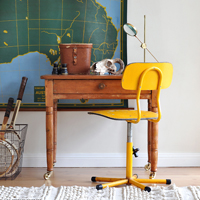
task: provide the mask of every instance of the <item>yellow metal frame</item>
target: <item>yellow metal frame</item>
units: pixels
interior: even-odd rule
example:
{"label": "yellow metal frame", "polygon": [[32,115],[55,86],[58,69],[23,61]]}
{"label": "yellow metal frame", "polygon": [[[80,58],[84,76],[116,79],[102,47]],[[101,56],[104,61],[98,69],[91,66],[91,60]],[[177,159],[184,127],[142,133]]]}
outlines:
{"label": "yellow metal frame", "polygon": [[140,101],[140,97],[142,89],[142,87],[144,80],[145,77],[148,72],[152,71],[152,70],[157,72],[158,76],[157,93],[157,97],[156,99],[158,107],[158,118],[156,119],[149,119],[149,121],[155,122],[159,122],[161,118],[161,114],[160,103],[159,98],[160,100],[160,95],[162,80],[163,75],[161,70],[157,67],[150,67],[146,69],[142,72],[142,73],[139,79],[137,91],[137,95],[136,99],[137,105],[137,110],[138,116],[137,120],[127,120],[127,122],[136,123],[137,123],[141,120],[141,116]]}
{"label": "yellow metal frame", "polygon": [[[150,192],[151,188],[141,183],[160,184],[171,184],[171,179],[138,179],[137,176],[132,174],[132,160],[133,148],[131,128],[132,124],[138,123],[141,119],[145,119],[154,122],[159,122],[161,118],[160,100],[159,102],[161,88],[162,90],[170,86],[172,80],[173,68],[170,63],[134,63],[127,66],[123,74],[122,81],[122,87],[127,90],[137,90],[137,95],[136,99],[137,105],[137,110],[104,110],[89,112],[89,114],[94,114],[116,120],[122,120],[127,121],[128,125],[127,143],[126,158],[126,178],[111,178],[97,177],[93,177],[90,179],[94,182],[98,181],[103,182],[108,182],[96,186],[97,190],[102,189],[107,187],[107,186],[111,187],[126,184],[131,184],[136,186],[146,191]],[[157,95],[156,99],[158,108],[158,114],[148,111],[141,111],[140,106],[140,96],[142,90],[157,90]]]}

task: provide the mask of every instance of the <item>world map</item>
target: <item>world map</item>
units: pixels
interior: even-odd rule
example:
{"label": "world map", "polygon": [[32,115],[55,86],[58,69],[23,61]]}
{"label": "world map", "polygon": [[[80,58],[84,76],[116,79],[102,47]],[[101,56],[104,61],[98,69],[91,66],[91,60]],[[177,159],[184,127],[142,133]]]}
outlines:
{"label": "world map", "polygon": [[91,58],[91,64],[106,58],[113,58],[120,57],[120,47],[119,43],[120,37],[120,18],[121,0],[56,0],[0,0],[0,54],[0,98],[1,106],[4,106],[10,96],[17,97],[20,83],[23,76],[28,77],[28,80],[23,100],[22,107],[34,103],[34,86],[44,86],[44,80],[40,79],[40,75],[51,74],[53,63],[60,62],[59,43],[93,43]]}

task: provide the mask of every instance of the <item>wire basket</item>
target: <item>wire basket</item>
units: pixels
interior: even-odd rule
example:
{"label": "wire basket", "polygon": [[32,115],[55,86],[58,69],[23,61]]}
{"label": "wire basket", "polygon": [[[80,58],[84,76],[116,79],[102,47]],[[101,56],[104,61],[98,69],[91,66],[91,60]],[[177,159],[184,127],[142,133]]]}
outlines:
{"label": "wire basket", "polygon": [[18,176],[22,169],[22,165],[24,148],[25,141],[28,125],[26,124],[16,124],[14,130],[3,130],[5,131],[0,130],[1,134],[4,134],[4,140],[0,140],[0,180],[8,180],[6,179],[12,180],[16,178]]}

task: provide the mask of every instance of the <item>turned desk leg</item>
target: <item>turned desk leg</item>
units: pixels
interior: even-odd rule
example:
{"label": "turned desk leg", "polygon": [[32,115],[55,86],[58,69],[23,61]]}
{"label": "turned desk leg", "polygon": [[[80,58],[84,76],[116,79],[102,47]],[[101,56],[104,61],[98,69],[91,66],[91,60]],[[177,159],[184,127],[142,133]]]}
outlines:
{"label": "turned desk leg", "polygon": [[49,179],[53,171],[53,150],[54,152],[53,145],[53,107],[46,107],[46,145],[47,161],[47,173],[44,174],[44,178],[47,179]]}
{"label": "turned desk leg", "polygon": [[45,80],[45,92],[46,110],[46,146],[47,164],[47,171],[44,175],[44,179],[49,179],[53,172],[53,165],[54,155],[53,157],[54,149],[53,143],[54,139],[54,118],[53,113],[54,115],[53,106],[53,81],[51,80]]}
{"label": "turned desk leg", "polygon": [[54,100],[53,109],[53,161],[54,165],[56,163],[56,159],[57,145],[57,100]]}
{"label": "turned desk leg", "polygon": [[[149,164],[145,165],[145,169],[146,171],[150,171],[151,167],[151,145],[152,131],[152,122],[148,121],[148,140],[147,138],[148,142],[147,140],[148,147],[147,145],[148,153],[148,163]],[[148,100],[148,111],[152,111],[152,109],[151,100]]]}
{"label": "turned desk leg", "polygon": [[[157,170],[158,154],[158,123],[152,122],[152,130],[151,145],[151,169],[150,178],[155,178]],[[152,108],[152,109],[153,112],[157,112],[158,109],[156,108]]]}
{"label": "turned desk leg", "polygon": [[[149,133],[149,135],[151,138],[151,151],[150,149],[151,155],[150,154],[151,163],[151,170],[149,178],[151,178],[149,179],[155,178],[157,170],[158,154],[158,123],[151,122],[150,125],[151,123],[150,127],[151,131],[150,130],[151,136]],[[157,103],[157,90],[153,90],[152,93],[152,97],[150,101],[151,103],[151,111],[154,112],[158,112]]]}

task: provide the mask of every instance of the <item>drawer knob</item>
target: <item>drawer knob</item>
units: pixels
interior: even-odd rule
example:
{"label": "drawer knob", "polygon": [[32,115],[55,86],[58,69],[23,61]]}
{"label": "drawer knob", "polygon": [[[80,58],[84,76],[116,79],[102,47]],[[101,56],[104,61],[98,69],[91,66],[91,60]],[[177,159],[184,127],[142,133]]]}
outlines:
{"label": "drawer knob", "polygon": [[104,83],[100,83],[98,87],[100,88],[98,89],[104,89],[105,88],[105,84]]}

